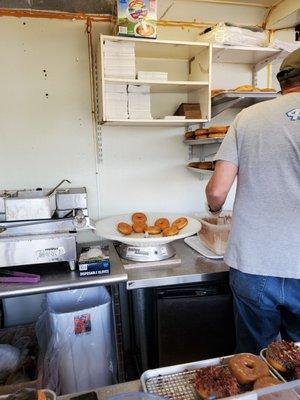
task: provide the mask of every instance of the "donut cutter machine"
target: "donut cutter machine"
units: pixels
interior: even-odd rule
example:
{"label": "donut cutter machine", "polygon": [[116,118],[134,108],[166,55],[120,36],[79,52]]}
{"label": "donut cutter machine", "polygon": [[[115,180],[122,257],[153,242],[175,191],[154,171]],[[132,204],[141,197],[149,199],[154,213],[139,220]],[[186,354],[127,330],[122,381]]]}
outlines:
{"label": "donut cutter machine", "polygon": [[77,188],[59,189],[66,180],[62,180],[54,189],[18,190],[10,190],[0,191],[0,267],[60,262],[68,262],[72,271],[74,270],[77,256],[76,251],[76,233],[81,230],[94,229],[93,223],[88,216],[87,205],[87,193],[84,187]]}

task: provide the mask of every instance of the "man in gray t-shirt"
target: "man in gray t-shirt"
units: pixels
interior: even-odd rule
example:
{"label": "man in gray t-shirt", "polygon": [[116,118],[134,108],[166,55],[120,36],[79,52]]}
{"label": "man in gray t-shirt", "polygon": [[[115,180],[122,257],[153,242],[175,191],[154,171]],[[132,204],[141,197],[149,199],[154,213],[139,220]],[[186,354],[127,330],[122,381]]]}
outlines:
{"label": "man in gray t-shirt", "polygon": [[236,118],[228,132],[215,158],[215,171],[206,189],[208,204],[213,213],[219,212],[237,175],[237,189],[233,212],[232,225],[225,261],[230,267],[230,282],[233,293],[237,339],[237,350],[258,353],[260,349],[266,346],[280,334],[286,340],[300,341],[300,48],[285,59],[277,76],[280,83],[283,95],[273,100],[257,104],[242,111]]}

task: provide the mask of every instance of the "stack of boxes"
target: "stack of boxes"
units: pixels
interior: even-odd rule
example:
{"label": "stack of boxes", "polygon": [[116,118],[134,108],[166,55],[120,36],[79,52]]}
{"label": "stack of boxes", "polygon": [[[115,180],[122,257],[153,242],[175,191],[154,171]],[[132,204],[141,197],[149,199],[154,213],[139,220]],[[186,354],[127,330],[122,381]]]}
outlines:
{"label": "stack of boxes", "polygon": [[[150,102],[150,87],[148,86],[107,83],[105,86],[105,116],[106,120],[143,119],[151,119]],[[108,78],[124,80],[135,79],[136,75],[135,62],[135,43],[107,41],[105,41],[103,50],[104,58],[104,77]]]}
{"label": "stack of boxes", "polygon": [[104,46],[104,72],[105,78],[133,79],[135,79],[136,74],[135,65],[135,43],[109,41],[105,41]]}
{"label": "stack of boxes", "polygon": [[167,72],[151,71],[138,71],[137,76],[138,79],[140,80],[159,81],[168,81],[168,74]]}
{"label": "stack of boxes", "polygon": [[152,118],[151,114],[150,95],[150,87],[144,85],[138,86],[140,85],[128,85],[128,107],[129,119],[147,119],[147,120]]}
{"label": "stack of boxes", "polygon": [[[103,54],[104,52],[104,74],[105,78],[130,79],[134,79],[136,74],[135,67],[135,44],[133,43],[106,41],[104,44]],[[128,105],[127,84],[105,84],[105,100],[106,108],[105,115],[107,120],[120,119],[128,119]]]}
{"label": "stack of boxes", "polygon": [[128,119],[128,104],[127,85],[111,84],[107,84],[105,87],[105,99],[106,109],[105,113],[106,115],[106,119],[110,120],[117,119]]}

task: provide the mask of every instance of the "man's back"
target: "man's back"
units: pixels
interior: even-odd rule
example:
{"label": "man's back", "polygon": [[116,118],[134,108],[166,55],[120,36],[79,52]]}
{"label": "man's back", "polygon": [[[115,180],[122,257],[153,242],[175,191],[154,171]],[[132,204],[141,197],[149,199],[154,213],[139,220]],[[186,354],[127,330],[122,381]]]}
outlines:
{"label": "man's back", "polygon": [[295,278],[300,278],[300,93],[290,93],[271,101],[265,102],[246,109],[240,113],[224,142],[218,154],[218,159],[232,162],[238,165],[238,180],[231,234],[225,261],[232,267],[248,273]]}

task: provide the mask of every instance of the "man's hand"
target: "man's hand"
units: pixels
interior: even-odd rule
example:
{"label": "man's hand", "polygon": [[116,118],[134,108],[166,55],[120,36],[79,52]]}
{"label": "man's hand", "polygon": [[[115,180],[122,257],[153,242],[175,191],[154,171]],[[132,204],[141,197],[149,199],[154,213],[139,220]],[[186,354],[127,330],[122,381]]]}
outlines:
{"label": "man's hand", "polygon": [[220,161],[222,160],[216,162],[214,171],[213,175],[207,185],[206,190],[207,201],[209,206],[212,211],[220,211],[226,199],[232,185],[237,175],[238,169],[236,165],[227,161]]}

